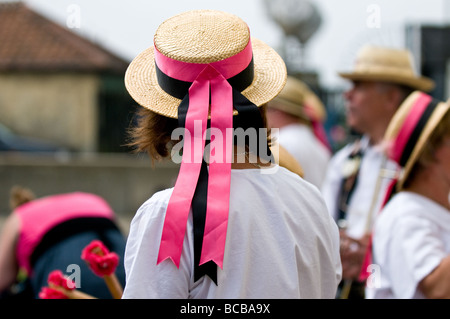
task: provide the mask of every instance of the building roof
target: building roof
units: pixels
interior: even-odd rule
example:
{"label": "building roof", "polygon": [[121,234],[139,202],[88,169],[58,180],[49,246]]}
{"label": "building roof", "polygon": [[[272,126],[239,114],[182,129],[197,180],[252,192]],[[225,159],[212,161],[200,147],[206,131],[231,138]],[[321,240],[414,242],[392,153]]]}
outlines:
{"label": "building roof", "polygon": [[53,22],[32,10],[22,3],[18,2],[0,3],[0,71],[67,71],[90,72],[118,72],[123,73],[128,63],[100,46]]}

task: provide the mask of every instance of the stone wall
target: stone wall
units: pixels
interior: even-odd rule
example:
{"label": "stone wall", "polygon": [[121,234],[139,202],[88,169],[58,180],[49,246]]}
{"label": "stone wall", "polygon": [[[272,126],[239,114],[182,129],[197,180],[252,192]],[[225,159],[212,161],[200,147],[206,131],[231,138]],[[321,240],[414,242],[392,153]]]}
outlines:
{"label": "stone wall", "polygon": [[178,172],[178,166],[169,161],[162,163],[155,163],[154,168],[147,155],[111,154],[90,154],[76,155],[60,154],[56,156],[29,154],[6,153],[0,155],[0,217],[6,217],[9,213],[9,192],[12,186],[19,185],[30,188],[39,197],[59,193],[78,191],[92,192],[101,196],[107,200],[119,217],[127,219],[131,218],[142,203],[146,201],[154,192],[173,186]]}
{"label": "stone wall", "polygon": [[92,74],[70,73],[24,73],[0,73],[0,122],[8,127],[18,134],[42,138],[75,150],[88,152],[97,150],[98,132],[98,101],[100,81],[99,76]]}

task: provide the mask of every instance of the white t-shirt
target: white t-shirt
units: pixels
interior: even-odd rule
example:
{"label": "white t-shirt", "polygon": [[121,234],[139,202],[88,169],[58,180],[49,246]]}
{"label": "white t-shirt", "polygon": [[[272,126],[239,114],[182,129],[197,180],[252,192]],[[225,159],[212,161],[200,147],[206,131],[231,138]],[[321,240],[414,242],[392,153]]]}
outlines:
{"label": "white t-shirt", "polygon": [[260,170],[256,169],[231,170],[231,183],[230,206],[223,269],[217,268],[218,287],[206,275],[196,282],[193,281],[193,248],[192,213],[189,217],[179,269],[168,259],[156,265],[165,213],[172,189],[168,189],[155,194],[141,206],[131,224],[125,255],[126,283],[123,298],[307,298],[334,298],[337,286],[341,278],[341,267],[339,253],[339,239],[337,226],[328,213],[322,198],[318,190],[295,174],[282,167],[274,167]]}
{"label": "white t-shirt", "polygon": [[[376,216],[380,210],[388,186],[391,180],[391,177],[383,177],[380,182],[380,186],[377,191],[377,181],[380,173],[380,169],[383,165],[383,154],[381,150],[375,147],[369,145],[367,136],[361,140],[361,146],[364,153],[361,162],[360,170],[355,188],[351,197],[346,214],[347,226],[347,233],[350,237],[357,238],[361,238],[367,232],[366,225],[369,225],[369,231],[372,226]],[[326,176],[322,186],[321,191],[329,211],[333,217],[337,222],[338,216],[338,197],[343,177],[343,170],[346,162],[354,146],[352,144],[346,146],[334,155],[329,164]],[[396,164],[388,159],[383,168],[394,172],[396,168]],[[372,199],[376,196],[375,203],[372,208]]]}
{"label": "white t-shirt", "polygon": [[317,139],[312,131],[308,126],[301,124],[292,124],[279,129],[278,142],[299,162],[303,169],[304,173],[304,179],[319,188],[323,181],[328,163],[331,157],[331,152]]}
{"label": "white t-shirt", "polygon": [[377,218],[374,228],[373,247],[373,262],[378,266],[380,278],[375,278],[379,274],[372,273],[374,279],[372,288],[366,288],[366,298],[378,298],[385,299],[389,298],[412,299],[424,298],[424,296],[418,289],[419,282],[430,273],[450,252],[450,211],[433,201],[416,193],[406,192],[400,192],[391,199]]}

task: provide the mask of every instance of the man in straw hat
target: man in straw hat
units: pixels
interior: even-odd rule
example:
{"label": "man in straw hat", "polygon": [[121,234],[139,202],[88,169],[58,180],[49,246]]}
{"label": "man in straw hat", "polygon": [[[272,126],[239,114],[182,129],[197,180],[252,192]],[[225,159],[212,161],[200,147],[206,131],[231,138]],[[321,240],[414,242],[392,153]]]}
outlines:
{"label": "man in straw hat", "polygon": [[278,128],[279,132],[274,139],[290,153],[294,156],[301,165],[304,171],[304,178],[318,187],[320,187],[331,155],[331,153],[326,135],[323,126],[323,122],[326,116],[326,112],[322,103],[316,95],[310,90],[306,84],[292,76],[288,76],[286,84],[280,94],[268,103],[268,123],[271,128]]}
{"label": "man in straw hat", "polygon": [[329,210],[341,229],[341,257],[343,269],[343,282],[339,294],[339,298],[362,298],[364,294],[364,283],[367,276],[367,270],[361,268],[369,238],[374,217],[380,208],[382,195],[389,182],[388,176],[380,176],[380,168],[383,173],[395,169],[394,163],[386,161],[379,147],[391,118],[405,98],[415,89],[430,91],[433,87],[433,81],[415,74],[412,55],[409,51],[375,46],[364,46],[358,53],[353,71],[339,74],[344,78],[352,81],[352,88],[345,93],[347,125],[363,137],[348,145],[334,155],[329,165],[323,185],[321,189]]}
{"label": "man in straw hat", "polygon": [[450,100],[446,103],[438,101],[423,92],[416,91],[407,98],[393,118],[386,132],[386,153],[399,167],[400,173],[387,190],[386,201],[390,198],[375,222],[373,236],[373,260],[380,268],[378,284],[367,288],[367,298],[450,298],[450,205],[448,196],[450,191]]}
{"label": "man in straw hat", "polygon": [[[152,158],[165,158],[180,144],[171,137],[174,130],[182,127],[182,160],[178,177],[174,187],[155,194],[141,206],[131,224],[126,250],[125,264],[127,275],[123,298],[334,298],[341,272],[338,243],[338,229],[327,211],[320,193],[296,174],[272,162],[265,126],[265,104],[280,92],[286,82],[286,69],[283,61],[275,51],[259,40],[250,37],[248,25],[239,18],[227,13],[209,10],[194,10],[177,15],[162,23],[156,31],[153,47],[146,50],[134,59],[126,72],[125,84],[132,97],[142,106],[138,127],[134,130],[133,137],[138,150],[148,152]],[[249,139],[239,136],[247,130]],[[256,146],[252,137],[253,133],[257,137]]]}

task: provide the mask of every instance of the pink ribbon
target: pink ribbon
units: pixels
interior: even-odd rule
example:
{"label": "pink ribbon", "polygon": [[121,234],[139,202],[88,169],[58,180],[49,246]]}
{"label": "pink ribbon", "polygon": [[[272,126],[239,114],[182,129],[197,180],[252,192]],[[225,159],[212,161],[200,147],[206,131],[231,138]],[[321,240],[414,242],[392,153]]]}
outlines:
{"label": "pink ribbon", "polygon": [[389,152],[389,157],[395,161],[400,162],[403,152],[408,141],[413,131],[432,99],[432,97],[422,92],[409,113],[406,117],[404,122],[397,136],[391,145]]}
{"label": "pink ribbon", "polygon": [[327,137],[326,132],[323,125],[321,120],[319,119],[318,118],[314,111],[314,108],[309,105],[305,102],[304,107],[305,112],[309,119],[310,120],[313,132],[317,139],[330,151],[332,150],[332,149]]}
{"label": "pink ribbon", "polygon": [[329,142],[327,137],[326,132],[322,124],[322,123],[319,122],[315,120],[312,120],[311,123],[313,131],[314,134],[319,141],[330,151],[332,150],[332,149]]}
{"label": "pink ribbon", "polygon": [[[360,282],[364,282],[371,274],[369,271],[369,267],[373,262],[373,238],[374,234],[373,231],[370,235],[369,241],[366,250],[362,265],[358,279]],[[389,184],[386,191],[379,213],[380,213],[382,209],[383,209],[390,197],[393,191],[398,179],[394,178]]]}
{"label": "pink ribbon", "polygon": [[[252,59],[252,50],[250,40],[245,49],[236,55],[221,61],[208,64],[198,64],[182,62],[166,57],[155,48],[155,61],[159,69],[165,74],[175,79],[192,83],[189,89],[189,106],[186,116],[183,155],[178,177],[168,204],[162,234],[157,264],[168,258],[172,260],[177,267],[179,267],[188,216],[199,176],[205,147],[206,129],[209,112],[209,101],[211,101],[211,128],[220,135],[211,137],[209,171],[206,218],[200,265],[211,260],[223,269],[223,262],[228,218],[231,174],[231,164],[232,130],[228,129],[233,127],[233,101],[232,88],[227,79],[238,74],[246,68]],[[197,124],[202,130],[195,129]]]}

